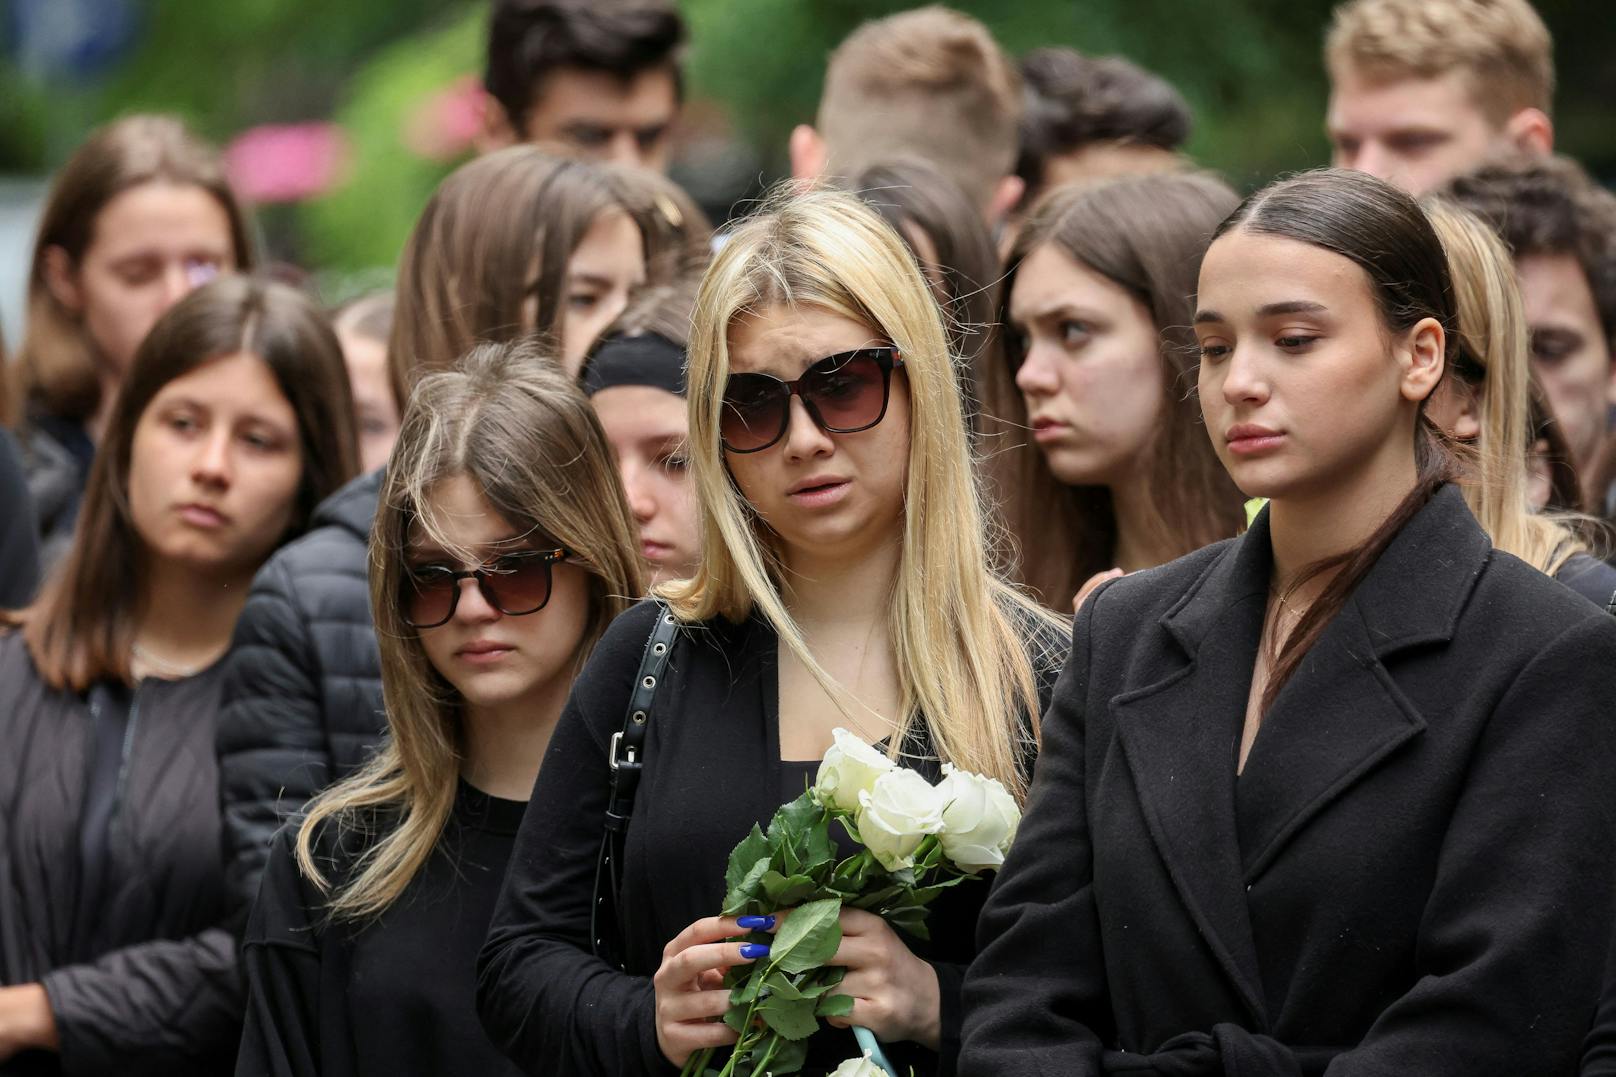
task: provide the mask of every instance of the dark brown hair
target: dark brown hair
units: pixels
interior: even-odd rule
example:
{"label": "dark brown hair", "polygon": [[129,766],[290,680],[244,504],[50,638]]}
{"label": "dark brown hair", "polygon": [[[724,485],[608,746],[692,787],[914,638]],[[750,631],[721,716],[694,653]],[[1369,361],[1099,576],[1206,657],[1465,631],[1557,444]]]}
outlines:
{"label": "dark brown hair", "polygon": [[95,413],[100,404],[101,388],[93,346],[77,317],[58,302],[45,281],[46,252],[57,246],[78,266],[94,239],[96,223],[103,208],[122,192],[154,182],[202,188],[217,201],[228,217],[236,269],[246,271],[254,266],[254,254],[247,215],[229,187],[220,155],[172,116],[133,115],[100,128],[79,147],[55,177],[44,206],[30,264],[25,335],[19,346],[14,369],[20,404],[54,416],[79,420]]}
{"label": "dark brown hair", "polygon": [[162,387],[215,359],[238,353],[254,354],[268,366],[297,418],[303,468],[289,532],[282,541],[305,528],[315,505],[358,472],[358,454],[348,377],[339,344],[315,303],[289,286],[229,275],[193,291],[162,316],[140,346],[112,412],[88,480],[72,544],[32,605],[5,618],[21,626],[40,677],[53,688],[82,692],[98,680],[130,681],[130,648],[143,601],[145,546],[134,526],[128,496],[133,441],[140,418]]}
{"label": "dark brown hair", "polygon": [[[1444,371],[1452,366],[1458,349],[1457,312],[1445,251],[1433,227],[1414,198],[1389,184],[1359,171],[1320,169],[1277,182],[1249,197],[1217,228],[1217,237],[1238,230],[1293,240],[1342,256],[1360,267],[1387,334],[1404,333],[1426,318],[1437,320],[1445,332]],[[1415,458],[1418,477],[1413,488],[1366,541],[1350,551],[1305,568],[1294,585],[1333,569],[1338,570],[1279,648],[1261,704],[1265,712],[1323,631],[1399,532],[1455,473],[1454,459],[1442,432],[1426,417],[1424,401],[1418,410]]]}
{"label": "dark brown hair", "polygon": [[682,77],[676,55],[685,33],[683,20],[674,5],[664,0],[495,0],[489,23],[484,80],[485,89],[500,104],[512,128],[520,132],[546,76],[559,69],[570,68],[604,72],[627,82],[644,71],[667,67],[675,80],[676,91],[682,98]]}
{"label": "dark brown hair", "polygon": [[1533,255],[1564,255],[1574,257],[1586,276],[1608,342],[1616,348],[1616,196],[1593,181],[1577,162],[1562,156],[1513,159],[1488,165],[1452,180],[1448,192],[1456,201],[1494,227],[1517,258]]}
{"label": "dark brown hair", "polygon": [[1021,141],[1016,172],[1026,183],[1028,200],[1042,188],[1046,159],[1095,143],[1120,142],[1176,151],[1191,137],[1192,117],[1184,98],[1169,82],[1121,57],[1089,57],[1072,48],[1051,46],[1030,50],[1020,61],[1025,103],[1020,130]]}
{"label": "dark brown hair", "polygon": [[[993,287],[999,276],[998,257],[985,221],[964,190],[937,167],[920,158],[909,157],[873,164],[853,179],[850,189],[884,218],[904,240],[939,299],[969,418],[976,429],[980,400],[977,384],[983,369],[1001,362],[997,335],[991,331],[996,316]],[[913,227],[929,239],[936,253],[936,265],[928,264],[915,247],[908,227]]]}
{"label": "dark brown hair", "polygon": [[1017,433],[1014,442],[991,448],[1003,462],[1007,522],[1021,549],[1023,579],[1049,604],[1065,605],[1084,580],[1113,565],[1116,527],[1110,492],[1102,487],[1064,485],[1053,476],[1039,451],[1024,437],[1027,421],[1025,402],[1012,380],[1025,355],[1023,341],[1009,323],[1010,294],[1024,259],[1046,243],[1128,291],[1147,307],[1160,334],[1164,400],[1162,424],[1149,450],[1147,486],[1159,521],[1159,537],[1176,548],[1175,557],[1236,533],[1241,521],[1242,497],[1219,462],[1205,432],[1195,388],[1198,356],[1191,326],[1198,269],[1216,225],[1237,203],[1237,195],[1218,179],[1198,174],[1161,174],[1053,190],[1027,222],[1010,253],[998,303],[1006,358],[997,388],[983,392],[997,401],[1006,429]]}
{"label": "dark brown hair", "polygon": [[397,302],[388,350],[389,374],[401,413],[415,382],[426,373],[446,369],[478,343],[505,343],[530,332],[546,338],[557,333],[564,310],[567,265],[578,245],[601,212],[619,208],[633,218],[644,241],[649,284],[684,259],[691,244],[706,246],[706,221],[693,206],[683,208],[669,192],[671,183],[620,167],[558,157],[532,146],[519,145],[492,152],[461,167],[444,180],[425,207],[405,247],[398,274]]}

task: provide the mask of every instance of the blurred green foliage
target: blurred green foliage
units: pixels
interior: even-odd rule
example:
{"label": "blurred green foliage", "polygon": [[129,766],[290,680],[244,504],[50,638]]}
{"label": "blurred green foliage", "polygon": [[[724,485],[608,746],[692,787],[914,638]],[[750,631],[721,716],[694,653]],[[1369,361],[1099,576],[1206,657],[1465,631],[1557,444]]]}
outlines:
{"label": "blurred green foliage", "polygon": [[[161,108],[184,114],[206,135],[222,141],[251,124],[333,118],[346,129],[356,152],[348,184],[320,200],[269,214],[271,245],[280,256],[339,272],[393,263],[423,201],[454,162],[423,160],[404,145],[408,118],[437,91],[480,68],[486,0],[389,0],[384,4],[299,0],[155,0],[147,5],[141,44],[115,72],[88,85],[40,85],[0,60],[0,97],[9,104],[0,132],[0,170],[39,172],[58,164],[93,124],[124,112]],[[1322,118],[1327,89],[1319,55],[1332,0],[1231,0],[1216,4],[1188,4],[1180,0],[959,0],[953,5],[982,19],[1013,53],[1044,44],[1067,44],[1095,54],[1122,54],[1176,82],[1198,117],[1190,153],[1243,188],[1253,187],[1279,172],[1326,163]],[[828,52],[860,21],[914,6],[904,0],[681,0],[691,28],[687,75],[692,96],[716,101],[776,174],[783,170],[785,141],[792,124],[812,120]],[[1609,104],[1616,96],[1616,24],[1605,0],[1537,0],[1556,38],[1560,82],[1556,116],[1559,146],[1607,177],[1616,174],[1616,127]]]}

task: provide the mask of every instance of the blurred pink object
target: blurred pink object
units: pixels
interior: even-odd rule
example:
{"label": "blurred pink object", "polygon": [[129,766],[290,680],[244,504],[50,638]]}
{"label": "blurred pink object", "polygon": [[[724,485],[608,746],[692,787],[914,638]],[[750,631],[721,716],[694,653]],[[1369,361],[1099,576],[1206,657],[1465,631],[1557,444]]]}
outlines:
{"label": "blurred pink object", "polygon": [[452,160],[470,151],[484,124],[484,116],[489,100],[478,76],[468,74],[426,97],[406,118],[403,134],[404,144],[417,155],[430,160],[445,161]]}
{"label": "blurred pink object", "polygon": [[344,176],[349,158],[349,147],[345,135],[337,125],[325,121],[298,124],[257,126],[240,134],[226,149],[226,165],[232,186],[241,197],[256,203],[294,202],[311,198],[336,186]]}

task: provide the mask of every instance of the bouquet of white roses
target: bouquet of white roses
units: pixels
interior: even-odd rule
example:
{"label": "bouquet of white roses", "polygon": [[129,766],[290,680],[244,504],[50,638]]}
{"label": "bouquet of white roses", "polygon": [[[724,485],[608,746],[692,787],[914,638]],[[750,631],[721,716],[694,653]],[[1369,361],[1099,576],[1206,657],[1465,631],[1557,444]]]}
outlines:
{"label": "bouquet of white roses", "polygon": [[[835,993],[844,970],[826,965],[841,944],[840,911],[844,906],[868,910],[915,938],[927,939],[927,908],[946,888],[1001,866],[1019,825],[1019,807],[1000,782],[944,764],[944,777],[936,786],[839,728],[811,789],[778,810],[766,832],[755,825],[728,858],[723,916],[758,916],[793,909],[774,936],[756,932],[749,941],[768,943],[768,957],[729,971],[730,1007],[723,1020],[741,1036],[720,1070],[712,1068],[713,1048],[692,1055],[681,1072],[692,1077],[760,1077],[798,1073],[807,1058],[807,1042],[822,1017],[849,1015],[853,998]],[[861,848],[849,857],[839,858],[830,835],[832,824],[840,824]]]}

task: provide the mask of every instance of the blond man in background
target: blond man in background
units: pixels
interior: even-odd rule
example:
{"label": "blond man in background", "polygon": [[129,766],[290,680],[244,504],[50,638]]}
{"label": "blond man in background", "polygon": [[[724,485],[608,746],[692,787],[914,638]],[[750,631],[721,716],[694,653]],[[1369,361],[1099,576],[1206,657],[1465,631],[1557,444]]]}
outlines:
{"label": "blond man in background", "polygon": [[1021,80],[1015,65],[980,21],[935,4],[867,22],[850,34],[831,55],[815,124],[796,127],[789,145],[793,175],[799,179],[855,176],[872,164],[907,156],[921,157],[938,167],[966,192],[990,225],[997,225],[1019,201],[1025,184],[1014,172],[1018,150],[1018,127],[1023,106]]}
{"label": "blond man in background", "polygon": [[1326,123],[1335,165],[1364,171],[1422,194],[1492,159],[1513,154],[1543,155],[1553,151],[1552,101],[1554,77],[1551,39],[1545,24],[1527,0],[1351,0],[1336,9],[1324,52],[1332,86]]}

